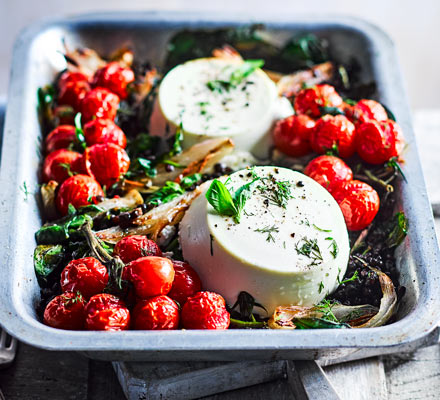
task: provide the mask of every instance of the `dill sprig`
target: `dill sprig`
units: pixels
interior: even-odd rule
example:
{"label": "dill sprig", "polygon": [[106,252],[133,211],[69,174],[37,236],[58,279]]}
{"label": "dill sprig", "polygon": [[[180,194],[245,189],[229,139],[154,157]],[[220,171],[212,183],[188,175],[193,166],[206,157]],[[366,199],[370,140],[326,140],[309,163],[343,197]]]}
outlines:
{"label": "dill sprig", "polygon": [[295,245],[295,249],[298,254],[303,255],[313,260],[311,265],[316,265],[318,262],[323,260],[322,254],[317,242],[317,239],[308,239],[304,237]]}
{"label": "dill sprig", "polygon": [[259,185],[257,188],[261,193],[264,198],[268,200],[272,204],[284,208],[286,208],[288,201],[294,197],[291,193],[292,184],[288,181],[280,181],[276,180],[272,175],[268,178],[261,178],[263,185]]}
{"label": "dill sprig", "polygon": [[266,241],[271,242],[275,242],[275,239],[272,233],[278,233],[279,231],[279,229],[274,225],[270,226],[267,226],[263,228],[259,228],[254,230],[254,232],[265,233],[267,233],[268,234],[266,240]]}

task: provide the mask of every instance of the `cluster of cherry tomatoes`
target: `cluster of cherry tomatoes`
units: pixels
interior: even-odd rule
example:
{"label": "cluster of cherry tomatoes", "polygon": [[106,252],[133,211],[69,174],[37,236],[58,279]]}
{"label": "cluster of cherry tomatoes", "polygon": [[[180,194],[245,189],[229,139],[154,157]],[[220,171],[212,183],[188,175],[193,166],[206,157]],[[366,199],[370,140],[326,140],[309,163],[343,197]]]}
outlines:
{"label": "cluster of cherry tomatoes", "polygon": [[78,147],[78,131],[71,121],[58,126],[45,137],[45,150],[47,155],[43,163],[41,178],[43,182],[56,181],[60,185],[57,196],[56,203],[59,212],[63,215],[67,213],[69,203],[76,208],[96,202],[104,194],[103,187],[109,188],[115,183],[128,171],[130,160],[125,150],[127,143],[125,134],[114,122],[120,100],[127,97],[129,84],[134,81],[134,72],[129,68],[123,67],[117,62],[110,62],[95,73],[93,77],[86,76],[82,73],[67,71],[63,73],[58,81],[58,94],[57,103],[61,106],[71,106],[76,113],[81,113],[81,120],[84,125],[80,133],[83,137],[85,149],[82,154],[73,150],[74,146]]}
{"label": "cluster of cherry tomatoes", "polygon": [[201,283],[198,275],[188,263],[167,259],[155,242],[143,236],[132,235],[121,239],[114,248],[114,256],[118,256],[124,264],[121,276],[123,280],[130,282],[131,286],[126,303],[113,294],[103,293],[109,282],[108,268],[95,258],[89,257],[73,260],[64,269],[61,274],[61,287],[63,294],[57,296],[47,304],[44,314],[44,321],[47,325],[61,329],[82,330],[126,330],[130,328],[140,330],[169,330],[181,327],[188,329],[228,329],[230,318],[223,298],[218,294],[201,290]]}
{"label": "cluster of cherry tomatoes", "polygon": [[[344,102],[332,86],[323,84],[300,91],[294,101],[295,114],[277,123],[273,132],[275,145],[281,152],[293,157],[302,157],[313,151],[319,154],[335,151],[340,157],[323,155],[312,160],[306,167],[304,173],[317,181],[331,193],[340,206],[349,230],[360,230],[366,228],[373,220],[379,210],[380,202],[377,192],[367,183],[353,179],[352,169],[341,159],[346,159],[357,153],[362,160],[370,164],[383,164],[392,158],[401,156],[404,145],[403,135],[400,126],[394,121],[389,119],[386,111],[381,104],[373,100],[363,99],[353,105]],[[337,115],[326,114],[326,110],[336,114]]]}

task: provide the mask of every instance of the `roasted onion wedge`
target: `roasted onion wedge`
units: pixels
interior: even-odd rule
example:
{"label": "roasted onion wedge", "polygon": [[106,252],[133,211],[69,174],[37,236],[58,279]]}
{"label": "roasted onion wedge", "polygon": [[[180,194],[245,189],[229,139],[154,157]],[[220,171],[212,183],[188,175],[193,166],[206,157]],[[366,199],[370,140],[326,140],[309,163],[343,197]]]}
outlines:
{"label": "roasted onion wedge", "polygon": [[132,235],[147,235],[154,241],[158,240],[163,229],[168,226],[174,226],[179,223],[192,202],[202,191],[205,186],[201,185],[191,192],[187,192],[167,203],[162,204],[154,208],[150,211],[137,218],[133,222],[134,226],[127,229],[123,229],[118,226],[96,232],[96,236],[102,240],[111,243],[115,243],[125,236]]}

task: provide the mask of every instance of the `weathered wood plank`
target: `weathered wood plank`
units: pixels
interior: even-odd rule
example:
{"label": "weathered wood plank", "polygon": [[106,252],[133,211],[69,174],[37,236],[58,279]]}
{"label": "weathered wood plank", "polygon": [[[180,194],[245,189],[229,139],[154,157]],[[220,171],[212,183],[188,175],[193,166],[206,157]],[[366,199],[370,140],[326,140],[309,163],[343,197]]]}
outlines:
{"label": "weathered wood plank", "polygon": [[340,396],[342,400],[387,400],[388,397],[387,392],[386,379],[383,362],[377,358],[371,358],[369,359],[356,361],[324,367],[323,369],[327,374],[330,381]]}
{"label": "weathered wood plank", "polygon": [[89,360],[87,390],[87,400],[121,400],[125,399],[125,396],[110,362],[99,361],[95,360]]}
{"label": "weathered wood plank", "polygon": [[34,348],[24,344],[20,343],[18,347],[18,351],[16,359],[13,365],[9,368],[4,370],[0,370],[0,386],[7,400],[32,400],[39,399],[62,400],[86,400],[87,394],[88,359],[74,352],[50,352]]}
{"label": "weathered wood plank", "polygon": [[440,398],[440,346],[436,345],[421,349],[413,353],[396,355],[390,356],[384,359],[385,370],[387,378],[387,384],[389,392],[389,400],[413,400],[436,399]]}

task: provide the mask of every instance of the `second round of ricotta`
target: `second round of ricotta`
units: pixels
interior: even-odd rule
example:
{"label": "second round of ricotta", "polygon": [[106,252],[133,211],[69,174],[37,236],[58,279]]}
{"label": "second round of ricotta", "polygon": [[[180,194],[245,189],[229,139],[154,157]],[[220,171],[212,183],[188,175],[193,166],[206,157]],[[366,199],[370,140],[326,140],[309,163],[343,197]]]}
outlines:
{"label": "second round of ricotta", "polygon": [[278,96],[276,86],[261,69],[257,69],[234,87],[224,87],[220,85],[218,90],[209,87],[209,82],[228,82],[233,71],[243,64],[243,61],[217,58],[203,58],[190,61],[177,66],[167,73],[160,85],[157,99],[152,116],[150,130],[153,135],[166,135],[172,133],[181,123],[184,133],[183,146],[188,147],[207,138],[220,137],[228,137],[233,140],[237,149],[251,152],[255,156],[261,158],[267,157],[270,145],[270,131],[275,121],[293,114],[293,110],[288,100]]}
{"label": "second round of ricotta", "polygon": [[277,306],[296,305],[309,306],[317,303],[334,290],[345,273],[349,255],[349,239],[344,219],[339,207],[331,195],[320,185],[303,174],[284,168],[272,167],[256,167],[239,171],[222,180],[231,193],[258,177],[252,185],[250,196],[246,203],[239,223],[235,222],[232,217],[220,215],[208,202],[204,192],[193,202],[180,224],[180,240],[184,257],[199,274],[205,290],[211,290],[222,294],[229,304],[233,304],[242,290],[248,292],[271,313]]}

